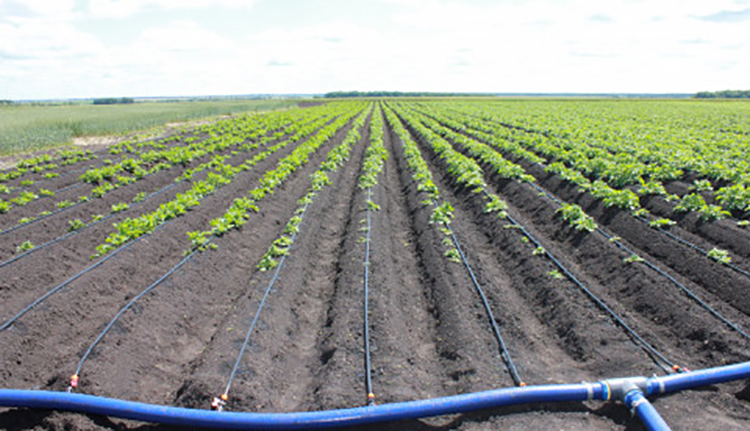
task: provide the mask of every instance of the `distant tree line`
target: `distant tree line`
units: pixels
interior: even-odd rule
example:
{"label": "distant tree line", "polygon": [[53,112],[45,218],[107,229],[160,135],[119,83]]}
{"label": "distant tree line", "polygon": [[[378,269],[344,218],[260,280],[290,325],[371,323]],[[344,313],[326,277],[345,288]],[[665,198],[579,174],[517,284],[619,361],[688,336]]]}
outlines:
{"label": "distant tree line", "polygon": [[11,100],[0,100],[0,105],[12,105],[14,102]]}
{"label": "distant tree line", "polygon": [[696,98],[730,98],[734,99],[743,98],[750,98],[750,90],[723,90],[725,91],[711,92],[700,92],[695,95]]}
{"label": "distant tree line", "polygon": [[93,100],[93,105],[101,105],[122,104],[128,104],[135,103],[135,100],[133,98],[125,97],[119,98],[98,98]]}
{"label": "distant tree line", "polygon": [[494,94],[484,93],[460,93],[438,92],[410,92],[388,91],[371,91],[367,92],[353,91],[340,91],[336,92],[331,92],[324,94],[324,98],[346,98],[369,97],[466,97],[489,96],[494,96]]}

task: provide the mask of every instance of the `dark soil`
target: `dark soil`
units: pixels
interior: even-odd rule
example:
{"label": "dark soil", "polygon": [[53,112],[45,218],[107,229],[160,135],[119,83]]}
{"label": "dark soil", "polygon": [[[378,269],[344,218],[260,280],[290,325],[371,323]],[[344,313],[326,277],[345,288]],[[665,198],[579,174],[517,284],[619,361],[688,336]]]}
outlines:
{"label": "dark soil", "polygon": [[[218,248],[197,255],[123,316],[83,368],[80,392],[149,403],[207,409],[212,398],[222,394],[246,332],[274,273],[257,271],[256,264],[293,214],[326,152],[343,139],[347,127],[322,148],[276,192],[266,198],[246,225],[217,239]],[[329,177],[334,184],[322,190],[306,213],[297,238],[266,303],[230,391],[227,410],[261,412],[311,411],[361,406],[366,403],[363,328],[364,225],[366,192],[357,186],[369,134],[364,132],[349,161]],[[431,209],[411,176],[399,139],[388,130],[384,140],[390,155],[372,197],[381,209],[372,213],[369,307],[373,391],[378,403],[414,400],[514,386],[479,298],[465,268],[444,258],[443,236],[429,221]],[[519,374],[526,384],[573,383],[622,376],[664,374],[638,345],[570,281],[548,275],[556,267],[546,258],[531,254],[534,248],[505,220],[483,212],[483,199],[453,183],[426,143],[418,143],[444,198],[455,206],[453,228],[486,295]],[[185,232],[204,228],[293,148],[285,148],[238,177],[186,215],[171,222],[50,298],[0,335],[0,387],[63,391],[84,350],[121,306],[179,262],[189,243]],[[509,212],[590,289],[665,356],[682,366],[701,368],[749,360],[748,341],[730,330],[647,266],[622,262],[629,256],[600,234],[576,232],[558,217],[556,204],[529,186],[487,175],[488,186],[509,204]],[[749,328],[750,299],[743,293],[748,281],[730,270],[669,241],[629,215],[604,208],[601,203],[535,166],[525,166],[540,186],[564,200],[578,204],[643,257],[653,261],[735,323]],[[371,430],[480,430],[491,429],[640,430],[644,427],[620,404],[566,403],[490,410],[469,414],[372,426]],[[126,213],[0,269],[0,317],[3,321],[44,292],[91,264],[89,256]],[[673,429],[744,430],[750,426],[747,384],[736,382],[656,399],[653,403]],[[0,238],[0,260],[10,258],[21,241],[45,242],[65,232],[69,218],[87,218],[142,191],[151,192],[171,183],[183,170],[174,168]],[[184,429],[76,413],[0,408],[0,430],[119,430],[160,431]],[[681,222],[674,231],[727,249],[732,245]],[[138,207],[137,213],[150,211],[189,186],[182,184]],[[41,204],[0,216],[0,227],[13,225],[16,219],[40,211]],[[252,152],[235,156],[229,163],[239,163]],[[69,178],[54,187],[75,183]]]}

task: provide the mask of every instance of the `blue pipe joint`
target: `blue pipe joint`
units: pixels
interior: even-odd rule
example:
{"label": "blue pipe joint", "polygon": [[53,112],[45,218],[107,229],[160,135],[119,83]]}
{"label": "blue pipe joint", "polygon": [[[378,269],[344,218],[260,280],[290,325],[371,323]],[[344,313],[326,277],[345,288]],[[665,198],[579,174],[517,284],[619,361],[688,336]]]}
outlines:
{"label": "blue pipe joint", "polygon": [[649,380],[644,377],[629,377],[627,378],[617,378],[600,381],[599,384],[602,388],[602,396],[601,400],[607,402],[614,400],[624,400],[625,396],[631,391],[638,390],[645,393],[649,387]]}
{"label": "blue pipe joint", "polygon": [[626,405],[630,410],[633,415],[637,416],[646,428],[648,431],[672,431],[669,426],[659,414],[652,404],[648,400],[642,391],[637,389],[629,391],[625,396],[624,401]]}

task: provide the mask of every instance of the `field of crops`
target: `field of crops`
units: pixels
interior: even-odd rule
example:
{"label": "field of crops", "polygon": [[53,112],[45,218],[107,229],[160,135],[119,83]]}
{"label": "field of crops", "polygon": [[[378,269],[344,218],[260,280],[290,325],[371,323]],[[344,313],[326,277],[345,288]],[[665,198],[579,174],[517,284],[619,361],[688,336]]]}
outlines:
{"label": "field of crops", "polygon": [[[71,150],[27,160],[0,175],[0,387],[78,392],[147,403],[209,409],[213,401],[227,411],[270,412],[312,411],[431,398],[515,386],[591,382],[611,377],[665,375],[750,360],[750,165],[750,104],[744,102],[573,100],[389,99],[339,101],[283,111],[248,114],[145,141],[127,141],[98,152]],[[371,427],[396,430],[477,430],[492,429],[639,430],[643,426],[621,405],[591,401],[504,408]],[[741,381],[659,398],[652,403],[674,429],[750,429],[750,386]],[[74,413],[0,409],[0,427],[16,430],[46,429],[165,430],[173,428]]]}
{"label": "field of crops", "polygon": [[127,133],[162,125],[168,122],[179,122],[211,116],[226,115],[234,113],[260,110],[277,109],[295,105],[295,101],[289,100],[214,100],[167,102],[141,102],[129,104],[93,105],[90,101],[65,104],[26,104],[0,105],[0,156],[22,152],[27,153],[70,144],[74,138]]}

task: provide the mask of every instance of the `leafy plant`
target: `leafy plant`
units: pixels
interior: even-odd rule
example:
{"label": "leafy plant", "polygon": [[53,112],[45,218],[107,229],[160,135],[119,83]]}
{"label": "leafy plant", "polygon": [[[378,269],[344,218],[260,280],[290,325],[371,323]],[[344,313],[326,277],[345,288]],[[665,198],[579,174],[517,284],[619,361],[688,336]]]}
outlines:
{"label": "leafy plant", "polygon": [[693,193],[683,197],[679,203],[675,206],[674,211],[679,213],[684,212],[698,211],[705,207],[706,203],[703,197],[697,193]]}
{"label": "leafy plant", "polygon": [[708,180],[695,180],[693,184],[689,188],[689,190],[698,192],[707,191],[712,191],[713,187],[710,181]]}
{"label": "leafy plant", "polygon": [[489,195],[489,201],[486,205],[484,211],[486,213],[490,213],[497,212],[500,217],[503,218],[507,217],[507,211],[508,207],[506,202],[505,202],[495,195]]}
{"label": "leafy plant", "polygon": [[707,255],[709,258],[718,262],[725,265],[731,263],[731,258],[726,250],[722,250],[717,248],[714,248],[708,252]]}
{"label": "leafy plant", "polygon": [[129,204],[122,202],[124,203],[113,204],[111,208],[111,212],[114,213],[118,213],[126,210],[129,209]]}
{"label": "leafy plant", "polygon": [[633,263],[643,262],[644,260],[643,258],[635,254],[630,254],[632,255],[628,257],[623,259],[624,262],[628,264]]}
{"label": "leafy plant", "polygon": [[556,212],[561,214],[562,218],[577,230],[584,230],[592,233],[598,227],[594,220],[584,212],[580,206],[573,204],[565,204],[556,211]]}
{"label": "leafy plant", "polygon": [[366,201],[367,209],[371,211],[376,211],[380,210],[380,205],[374,203],[372,200],[369,199]]}
{"label": "leafy plant", "polygon": [[430,224],[449,225],[453,217],[453,213],[454,209],[450,203],[445,200],[442,204],[435,206],[429,220]]}
{"label": "leafy plant", "polygon": [[649,226],[657,228],[667,228],[676,225],[676,224],[677,223],[672,220],[665,218],[658,218],[660,219],[656,219],[649,222]]}
{"label": "leafy plant", "polygon": [[18,246],[17,245],[16,251],[17,253],[21,253],[32,249],[35,247],[33,243],[28,240],[23,242]]}
{"label": "leafy plant", "polygon": [[460,255],[457,249],[455,248],[451,248],[444,253],[444,256],[448,258],[451,261],[455,263],[459,263],[461,262]]}
{"label": "leafy plant", "polygon": [[80,229],[86,226],[85,222],[84,222],[80,219],[74,219],[72,220],[68,220],[68,231],[75,231]]}

